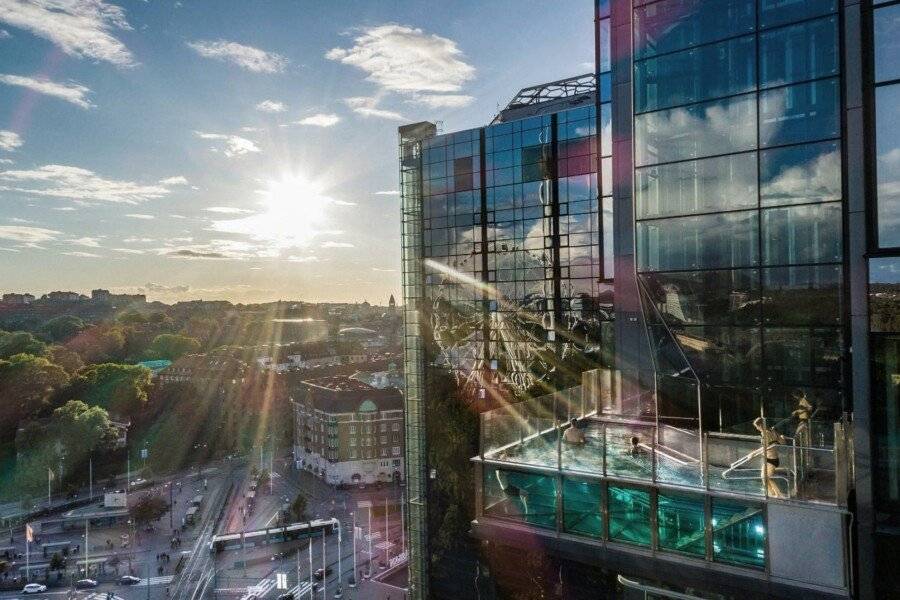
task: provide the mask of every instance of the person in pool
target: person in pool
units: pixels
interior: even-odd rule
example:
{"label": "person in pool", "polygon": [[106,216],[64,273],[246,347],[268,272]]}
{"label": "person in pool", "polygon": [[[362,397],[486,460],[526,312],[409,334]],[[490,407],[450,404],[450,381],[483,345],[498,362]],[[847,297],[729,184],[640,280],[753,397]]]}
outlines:
{"label": "person in pool", "polygon": [[578,427],[577,420],[572,418],[567,429],[565,431],[563,435],[563,442],[572,445],[584,445],[586,442],[584,431]]}

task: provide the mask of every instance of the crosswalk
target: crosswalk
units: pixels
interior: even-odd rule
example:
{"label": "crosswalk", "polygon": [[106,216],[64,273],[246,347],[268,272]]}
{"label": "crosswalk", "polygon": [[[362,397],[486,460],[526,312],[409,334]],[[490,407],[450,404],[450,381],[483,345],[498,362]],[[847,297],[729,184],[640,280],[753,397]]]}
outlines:
{"label": "crosswalk", "polygon": [[241,600],[249,600],[251,597],[262,598],[270,591],[275,588],[276,584],[275,579],[265,579],[253,586],[247,586],[247,592],[241,598]]}
{"label": "crosswalk", "polygon": [[119,596],[114,594],[110,596],[105,592],[94,592],[82,598],[85,600],[126,600]]}
{"label": "crosswalk", "polygon": [[157,585],[166,585],[171,583],[174,579],[174,575],[165,575],[167,576],[150,577],[149,579],[143,578],[140,581],[137,585],[140,586],[144,586],[148,585],[152,586]]}

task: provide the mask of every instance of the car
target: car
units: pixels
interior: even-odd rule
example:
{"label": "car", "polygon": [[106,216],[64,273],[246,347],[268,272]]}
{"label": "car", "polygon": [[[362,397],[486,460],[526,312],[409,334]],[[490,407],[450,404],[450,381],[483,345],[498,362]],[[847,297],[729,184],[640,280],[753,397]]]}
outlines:
{"label": "car", "polygon": [[316,570],[314,573],[314,578],[318,580],[322,580],[323,578],[332,574],[332,567],[327,567],[324,571],[321,568]]}
{"label": "car", "polygon": [[122,585],[134,585],[138,584],[141,580],[140,578],[130,575],[123,575],[118,582]]}
{"label": "car", "polygon": [[47,586],[41,584],[33,583],[29,583],[24,586],[22,593],[27,594],[43,593],[47,591]]}
{"label": "car", "polygon": [[290,592],[279,595],[276,600],[294,600],[294,594]]}
{"label": "car", "polygon": [[81,589],[94,588],[98,586],[98,582],[96,580],[85,578],[86,579],[81,579],[75,582],[75,586],[77,589]]}

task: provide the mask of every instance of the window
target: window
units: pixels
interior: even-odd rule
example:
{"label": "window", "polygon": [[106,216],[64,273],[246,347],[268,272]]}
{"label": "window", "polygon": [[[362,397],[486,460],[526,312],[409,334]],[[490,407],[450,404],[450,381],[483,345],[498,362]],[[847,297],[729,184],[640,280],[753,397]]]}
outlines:
{"label": "window", "polygon": [[760,301],[760,287],[758,273],[755,269],[740,269],[691,272],[663,273],[645,273],[640,276],[652,298],[668,322],[687,325],[753,325],[758,323],[758,308]]}
{"label": "window", "polygon": [[400,424],[397,422],[396,422],[392,424],[392,431],[397,432],[400,430]]}
{"label": "window", "polygon": [[823,142],[769,150],[760,153],[760,198],[762,206],[770,206],[836,200],[841,198],[841,163],[840,150],[837,142]]}
{"label": "window", "polygon": [[881,332],[900,333],[900,257],[891,257],[889,258],[873,258],[869,260],[869,298],[870,328],[872,332]]}
{"label": "window", "polygon": [[760,0],[759,17],[761,27],[765,28],[798,21],[817,16],[834,12],[837,8],[835,0]]}
{"label": "window", "polygon": [[657,516],[659,548],[666,550],[691,554],[703,557],[706,551],[705,534],[705,506],[702,498],[678,494],[660,492],[657,497]]}
{"label": "window", "polygon": [[837,79],[828,79],[760,92],[760,145],[764,147],[832,138],[837,137],[840,132],[839,105],[840,97]]}
{"label": "window", "polygon": [[767,265],[839,262],[842,258],[842,249],[841,226],[842,208],[839,202],[768,209],[762,210],[763,236],[763,261]]}
{"label": "window", "polygon": [[394,442],[398,442],[399,440],[399,436],[397,433],[393,433],[392,436],[392,441]]}
{"label": "window", "polygon": [[900,52],[900,5],[894,5],[881,8],[873,12],[874,35],[875,82],[880,82],[900,79],[900,64],[896,59]]}
{"label": "window", "polygon": [[766,325],[795,326],[810,325],[839,326],[841,322],[841,267],[837,265],[768,268],[763,270],[763,297],[767,298],[763,305],[763,320]]}
{"label": "window", "polygon": [[634,52],[637,59],[703,44],[752,32],[756,21],[756,3],[752,0],[720,0],[713,11],[704,0],[665,0],[634,9]]}
{"label": "window", "polygon": [[649,111],[752,91],[755,86],[756,45],[753,35],[637,62],[635,66],[635,112]]}
{"label": "window", "polygon": [[349,432],[350,434],[354,434],[356,433],[356,429],[355,425],[350,425],[349,428]]}
{"label": "window", "polygon": [[380,442],[382,445],[387,443],[387,436],[383,435],[381,436],[380,437]]}
{"label": "window", "polygon": [[900,153],[900,84],[875,88],[876,113],[877,201],[878,245],[883,248],[896,247],[900,246],[900,162],[896,158]]}
{"label": "window", "polygon": [[395,456],[399,456],[401,453],[401,448],[398,446],[394,446],[392,449],[392,455]]}
{"label": "window", "polygon": [[483,491],[484,503],[484,514],[488,516],[526,522],[535,526],[550,528],[556,527],[556,500],[558,492],[555,477],[531,473],[527,473],[487,467],[484,471]]}
{"label": "window", "polygon": [[356,446],[356,438],[350,438],[350,446],[352,447]]}
{"label": "window", "polygon": [[637,223],[638,268],[643,271],[727,268],[754,265],[758,263],[757,253],[757,216],[755,210],[742,212],[642,221]]}
{"label": "window", "polygon": [[381,448],[381,452],[380,450],[381,457],[387,457],[387,449],[385,448]]}
{"label": "window", "polygon": [[819,78],[837,74],[839,65],[837,16],[831,16],[826,18],[807,22],[762,33],[760,37],[760,87],[772,87],[800,81]]}
{"label": "window", "polygon": [[883,510],[896,513],[900,508],[900,383],[897,376],[900,371],[900,335],[879,335],[873,337],[873,351],[872,355],[873,369],[872,391],[873,421],[875,425],[875,441],[873,445],[876,450],[873,479],[876,487],[876,504]]}
{"label": "window", "polygon": [[712,509],[713,551],[714,560],[725,563],[762,568],[765,564],[766,533],[762,507],[750,506],[713,498]]}
{"label": "window", "polygon": [[603,534],[601,504],[601,485],[596,482],[583,481],[565,478],[563,482],[563,527],[566,532],[600,538]]}
{"label": "window", "polygon": [[645,490],[624,487],[608,486],[609,536],[611,540],[623,541],[645,546],[649,546],[651,538],[650,523],[650,492]]}
{"label": "window", "polygon": [[722,211],[755,207],[757,203],[757,167],[754,155],[740,154],[636,169],[636,210],[638,219]]}
{"label": "window", "polygon": [[635,119],[635,153],[637,166],[750,150],[756,148],[756,97],[752,94],[717,101],[637,115]]}
{"label": "window", "polygon": [[387,426],[386,423],[381,423],[379,427],[380,432],[384,432],[387,430]]}

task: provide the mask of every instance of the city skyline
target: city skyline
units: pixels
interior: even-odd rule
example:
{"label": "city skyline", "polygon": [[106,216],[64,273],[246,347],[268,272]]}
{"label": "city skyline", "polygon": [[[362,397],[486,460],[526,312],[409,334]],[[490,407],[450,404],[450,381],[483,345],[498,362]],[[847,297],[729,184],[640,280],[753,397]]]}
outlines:
{"label": "city skyline", "polygon": [[[442,120],[453,130],[487,122],[520,86],[593,70],[589,4],[580,20],[537,3],[494,2],[489,5],[388,2],[362,7],[342,1],[322,6],[298,6],[289,2],[217,3],[214,16],[203,2],[140,2],[118,5],[108,2],[22,3],[0,0],[0,193],[4,210],[0,223],[0,291],[41,294],[60,289],[88,293],[99,286],[117,293],[146,293],[149,300],[219,299],[246,303],[278,300],[381,302],[392,293],[399,297],[399,240],[395,126],[406,121]],[[523,72],[518,62],[524,47],[542,58]],[[495,48],[490,40],[513,36],[522,44]]]}

